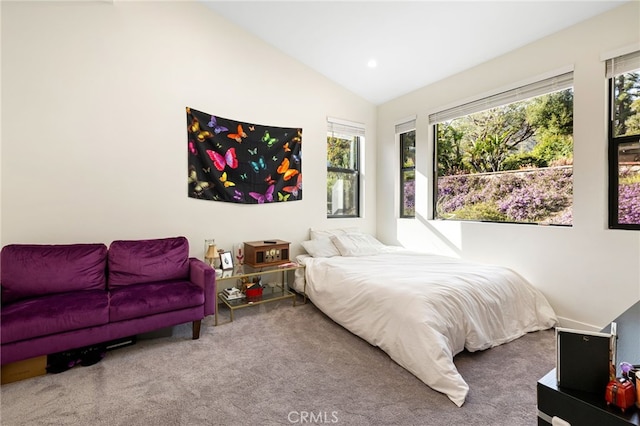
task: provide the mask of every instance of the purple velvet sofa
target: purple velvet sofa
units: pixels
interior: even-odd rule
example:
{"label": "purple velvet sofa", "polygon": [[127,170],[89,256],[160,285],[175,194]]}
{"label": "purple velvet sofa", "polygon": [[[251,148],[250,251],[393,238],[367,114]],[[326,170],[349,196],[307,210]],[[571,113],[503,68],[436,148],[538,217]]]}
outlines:
{"label": "purple velvet sofa", "polygon": [[199,259],[189,258],[188,240],[183,237],[161,239],[112,242],[108,250],[105,244],[37,245],[14,244],[5,246],[0,253],[0,269],[1,301],[0,322],[1,364],[101,343],[188,322],[193,322],[193,339],[199,338],[201,320],[215,311],[215,271]]}

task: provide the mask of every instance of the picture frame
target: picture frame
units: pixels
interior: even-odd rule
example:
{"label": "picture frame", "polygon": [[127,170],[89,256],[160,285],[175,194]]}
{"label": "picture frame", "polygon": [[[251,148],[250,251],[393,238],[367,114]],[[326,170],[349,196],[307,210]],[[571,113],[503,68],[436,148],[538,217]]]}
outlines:
{"label": "picture frame", "polygon": [[233,256],[232,252],[228,251],[225,251],[220,254],[221,267],[223,271],[233,269]]}

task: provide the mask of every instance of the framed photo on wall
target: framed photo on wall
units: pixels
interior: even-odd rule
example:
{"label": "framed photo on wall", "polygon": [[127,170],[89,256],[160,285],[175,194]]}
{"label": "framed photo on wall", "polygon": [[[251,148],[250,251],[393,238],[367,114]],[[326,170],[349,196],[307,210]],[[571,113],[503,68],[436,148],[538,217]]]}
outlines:
{"label": "framed photo on wall", "polygon": [[228,270],[233,269],[233,257],[232,252],[228,251],[227,251],[220,253],[221,264],[221,268],[224,270]]}

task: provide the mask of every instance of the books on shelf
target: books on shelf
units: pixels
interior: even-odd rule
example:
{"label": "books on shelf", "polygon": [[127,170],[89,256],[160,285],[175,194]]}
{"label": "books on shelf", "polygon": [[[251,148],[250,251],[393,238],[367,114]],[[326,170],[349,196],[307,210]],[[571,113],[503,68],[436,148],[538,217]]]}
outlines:
{"label": "books on shelf", "polygon": [[234,287],[230,287],[232,288],[225,288],[222,293],[224,297],[228,300],[232,300],[241,299],[245,297],[245,295],[238,289]]}

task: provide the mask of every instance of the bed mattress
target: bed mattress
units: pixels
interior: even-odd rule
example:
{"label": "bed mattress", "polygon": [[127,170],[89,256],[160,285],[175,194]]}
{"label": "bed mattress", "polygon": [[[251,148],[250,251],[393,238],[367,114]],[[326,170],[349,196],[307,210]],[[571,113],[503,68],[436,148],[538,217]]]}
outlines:
{"label": "bed mattress", "polygon": [[[454,258],[399,249],[373,255],[353,257],[313,257],[306,255],[297,256],[298,262],[305,265],[306,294],[314,304],[332,319],[350,331],[385,351],[391,358],[436,391],[444,393],[458,406],[462,406],[470,389],[455,367],[453,357],[463,350],[474,351],[484,350],[513,340],[527,333],[553,327],[557,322],[555,313],[541,292],[511,269],[500,266],[467,262]],[[297,291],[303,291],[303,280],[296,280]]]}

